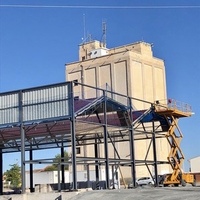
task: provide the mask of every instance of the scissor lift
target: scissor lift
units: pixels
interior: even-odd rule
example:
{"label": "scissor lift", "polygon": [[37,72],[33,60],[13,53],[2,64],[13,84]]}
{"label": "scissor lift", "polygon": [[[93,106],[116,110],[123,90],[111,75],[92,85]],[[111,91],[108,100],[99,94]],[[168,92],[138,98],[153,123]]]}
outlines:
{"label": "scissor lift", "polygon": [[165,177],[164,182],[163,181],[164,186],[172,185],[177,186],[181,183],[184,187],[186,183],[193,183],[193,177],[191,174],[187,173],[183,173],[182,169],[182,165],[184,161],[184,155],[181,149],[180,144],[183,137],[183,136],[179,127],[178,126],[178,122],[180,118],[184,117],[188,117],[192,115],[192,111],[190,106],[184,103],[181,103],[176,101],[172,99],[169,99],[165,101],[156,101],[155,104],[155,112],[161,116],[163,117],[162,128],[164,130],[166,130],[166,139],[168,140],[170,147],[171,148],[167,159],[173,170],[171,174],[167,174]]}

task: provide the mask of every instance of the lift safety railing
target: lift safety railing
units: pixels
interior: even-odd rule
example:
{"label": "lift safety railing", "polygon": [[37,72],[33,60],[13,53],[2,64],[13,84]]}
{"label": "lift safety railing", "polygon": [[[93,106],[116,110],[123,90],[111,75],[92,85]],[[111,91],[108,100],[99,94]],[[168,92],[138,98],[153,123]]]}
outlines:
{"label": "lift safety railing", "polygon": [[156,100],[154,103],[155,106],[157,110],[178,110],[185,113],[192,113],[192,109],[191,105],[188,104],[180,101],[178,101],[174,99],[166,99],[162,100]]}

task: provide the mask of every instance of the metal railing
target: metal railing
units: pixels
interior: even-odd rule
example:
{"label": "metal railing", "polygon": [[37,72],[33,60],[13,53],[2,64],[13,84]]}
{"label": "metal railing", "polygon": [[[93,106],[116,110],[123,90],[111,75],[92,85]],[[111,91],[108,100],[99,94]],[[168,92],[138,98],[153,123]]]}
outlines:
{"label": "metal railing", "polygon": [[190,113],[192,112],[192,108],[189,104],[179,101],[178,101],[174,99],[166,99],[164,100],[159,100],[155,101],[155,105],[158,110],[166,110],[175,109],[183,112]]}

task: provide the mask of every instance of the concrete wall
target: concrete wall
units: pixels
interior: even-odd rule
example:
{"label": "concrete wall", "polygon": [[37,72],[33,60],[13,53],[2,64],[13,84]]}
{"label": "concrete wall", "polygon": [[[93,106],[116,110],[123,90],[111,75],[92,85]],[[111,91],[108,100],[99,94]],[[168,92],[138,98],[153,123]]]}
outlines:
{"label": "concrete wall", "polygon": [[[51,188],[47,185],[56,183],[57,185],[58,181],[58,172],[56,171],[50,171],[48,172],[37,172],[33,174],[33,184],[37,191],[40,192],[46,192],[51,191]],[[77,181],[80,182],[87,181],[87,172],[86,170],[84,171],[77,171]],[[65,183],[69,183],[72,182],[72,172],[70,171],[65,171]],[[104,181],[106,179],[105,176],[105,169],[103,168],[99,170],[99,179],[100,181]],[[30,186],[30,176],[29,172],[26,172],[26,188],[28,189]],[[90,170],[90,175],[89,173],[90,179],[90,181],[96,181],[95,171],[94,170]],[[110,174],[110,181],[112,178],[112,173],[111,168],[109,172]],[[60,173],[60,177],[61,179],[61,175]]]}
{"label": "concrete wall", "polygon": [[[34,172],[33,175],[33,185],[43,184],[58,183],[58,172],[56,171],[49,171],[45,172],[44,171],[40,172]],[[26,172],[26,188],[29,188],[30,186],[30,173],[28,172]],[[67,171],[65,171],[65,182],[69,182],[69,172]],[[60,178],[62,178],[61,175],[61,171],[60,174]]]}
{"label": "concrete wall", "polygon": [[198,173],[196,172],[200,173],[200,156],[190,159],[190,162],[191,172]]}

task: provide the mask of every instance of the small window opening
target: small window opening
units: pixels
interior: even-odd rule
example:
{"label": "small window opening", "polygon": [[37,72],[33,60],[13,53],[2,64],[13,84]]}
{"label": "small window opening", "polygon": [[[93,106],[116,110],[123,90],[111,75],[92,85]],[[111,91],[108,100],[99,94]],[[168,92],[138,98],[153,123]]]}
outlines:
{"label": "small window opening", "polygon": [[81,154],[81,150],[80,147],[77,147],[76,150],[76,154]]}
{"label": "small window opening", "polygon": [[78,84],[78,79],[74,80],[73,79],[74,85],[75,86],[79,85]]}

